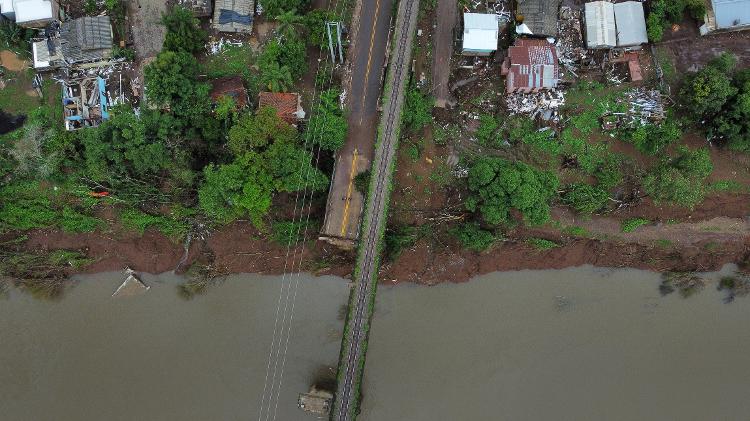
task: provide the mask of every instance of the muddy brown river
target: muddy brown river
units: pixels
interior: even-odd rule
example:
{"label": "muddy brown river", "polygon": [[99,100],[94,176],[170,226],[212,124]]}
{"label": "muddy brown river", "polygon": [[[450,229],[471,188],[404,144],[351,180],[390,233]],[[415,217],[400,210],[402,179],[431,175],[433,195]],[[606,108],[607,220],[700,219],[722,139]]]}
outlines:
{"label": "muddy brown river", "polygon": [[715,290],[715,283],[686,300],[675,294],[662,298],[657,291],[658,275],[638,270],[612,270],[584,267],[558,271],[529,271],[491,274],[460,285],[441,285],[429,288],[406,285],[379,288],[376,309],[368,350],[361,421],[402,420],[640,420],[750,420],[750,359],[750,298],[739,298],[730,304],[722,304],[723,295]]}
{"label": "muddy brown river", "polygon": [[[380,286],[368,351],[361,421],[426,420],[750,420],[750,366],[747,362],[750,348],[750,296],[725,305],[714,284],[688,299],[658,295],[658,275],[648,272],[584,267],[566,270],[495,273],[463,284],[428,287],[409,285]],[[152,289],[142,296],[116,299],[109,296],[122,280],[120,273],[86,276],[58,302],[42,302],[12,289],[0,304],[0,419],[13,421],[188,420],[257,420],[280,281],[279,277],[236,275],[206,293],[187,302],[176,293],[178,278],[168,275],[143,277]],[[277,417],[280,421],[313,420],[296,407],[297,394],[337,361],[343,322],[339,313],[349,294],[345,281],[335,278],[304,278],[301,284]]]}
{"label": "muddy brown river", "polygon": [[[177,277],[167,275],[142,277],[152,288],[143,296],[111,298],[111,294],[123,279],[119,272],[85,277],[58,302],[39,301],[13,290],[0,303],[0,419],[10,421],[197,420],[257,420],[279,292],[280,278],[249,275],[232,276],[224,283],[189,301],[182,299],[176,292]],[[296,405],[298,392],[306,392],[311,382],[328,366],[336,367],[343,321],[339,316],[340,308],[348,299],[348,287],[340,278],[313,278],[303,274],[279,400],[277,420],[311,420]]]}

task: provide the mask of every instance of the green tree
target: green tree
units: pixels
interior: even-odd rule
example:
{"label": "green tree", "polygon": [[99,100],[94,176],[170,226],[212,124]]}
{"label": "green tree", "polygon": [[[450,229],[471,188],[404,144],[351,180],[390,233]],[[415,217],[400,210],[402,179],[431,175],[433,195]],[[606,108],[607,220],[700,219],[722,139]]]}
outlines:
{"label": "green tree", "polygon": [[325,23],[331,21],[336,21],[335,13],[321,9],[313,9],[304,16],[303,25],[307,31],[307,38],[306,38],[308,45],[318,46],[320,48],[328,48],[328,41]]}
{"label": "green tree", "polygon": [[493,225],[503,224],[511,222],[510,213],[511,209],[515,209],[521,213],[526,221],[531,224],[541,224],[548,221],[550,217],[550,201],[555,196],[559,181],[553,173],[537,170],[521,162],[511,162],[501,158],[485,157],[476,161],[469,169],[468,182],[470,195],[465,204],[466,208],[470,211],[478,211],[486,222]]}
{"label": "green tree", "polygon": [[684,147],[679,149],[675,157],[665,159],[644,177],[643,184],[644,191],[648,194],[658,203],[669,203],[692,208],[703,200],[705,193],[705,180],[713,169],[709,154],[707,149],[690,150]]}
{"label": "green tree", "polygon": [[467,249],[479,252],[486,250],[494,244],[497,238],[493,232],[482,229],[478,223],[474,222],[466,222],[450,230],[451,234],[458,239],[462,246]]}
{"label": "green tree", "polygon": [[179,6],[174,6],[169,13],[162,16],[162,23],[166,28],[166,34],[163,49],[167,51],[195,53],[204,49],[207,38],[207,33],[201,29],[198,20],[189,9]]}
{"label": "green tree", "polygon": [[562,197],[564,203],[572,208],[577,212],[583,214],[592,214],[601,210],[607,205],[609,198],[607,191],[597,186],[593,186],[586,184],[576,183],[569,186],[567,190]]}
{"label": "green tree", "polygon": [[297,133],[296,129],[277,116],[276,110],[270,107],[261,107],[256,114],[250,113],[246,113],[242,115],[234,126],[230,129],[228,145],[230,150],[236,157],[252,150],[260,151],[265,150],[268,146],[274,142],[284,142],[288,143],[295,142],[297,137]]}
{"label": "green tree", "polygon": [[729,73],[734,66],[730,55],[724,54],[710,63],[703,69],[689,77],[682,89],[681,94],[686,108],[690,110],[697,119],[709,119],[719,114],[730,98],[737,94],[737,88],[733,86]]}
{"label": "green tree", "polygon": [[277,62],[271,62],[260,67],[260,82],[261,86],[271,92],[287,92],[293,85],[293,80],[292,75],[288,67],[284,66],[280,66]]}
{"label": "green tree", "polygon": [[278,16],[288,11],[294,10],[301,11],[305,9],[308,4],[308,0],[263,0],[262,4],[265,11],[269,16]]}
{"label": "green tree", "polygon": [[258,59],[258,65],[262,78],[265,71],[275,68],[274,62],[281,68],[286,67],[289,71],[292,81],[297,80],[307,72],[306,49],[304,41],[297,35],[292,33],[287,35],[282,39],[274,38],[267,43]]}
{"label": "green tree", "polygon": [[502,138],[497,132],[499,125],[496,119],[491,114],[481,114],[479,120],[480,124],[475,134],[480,144],[485,146],[494,147],[500,147]]}
{"label": "green tree", "polygon": [[297,32],[304,21],[304,17],[297,14],[296,10],[292,9],[282,13],[275,18],[277,22],[276,32],[282,37],[286,39],[297,38]]}
{"label": "green tree", "polygon": [[408,130],[415,132],[419,131],[432,122],[432,111],[434,100],[430,97],[423,94],[419,88],[412,84],[406,89],[406,95],[404,109],[402,113],[402,122]]}
{"label": "green tree", "polygon": [[325,91],[321,92],[317,106],[313,112],[305,134],[307,141],[318,145],[325,150],[337,151],[344,145],[348,130],[348,123],[339,104],[340,92],[336,89],[330,89]]}
{"label": "green tree", "polygon": [[682,132],[678,126],[671,117],[661,124],[648,124],[639,126],[630,133],[631,140],[638,150],[644,153],[654,155],[663,151],[668,146],[681,138]]}

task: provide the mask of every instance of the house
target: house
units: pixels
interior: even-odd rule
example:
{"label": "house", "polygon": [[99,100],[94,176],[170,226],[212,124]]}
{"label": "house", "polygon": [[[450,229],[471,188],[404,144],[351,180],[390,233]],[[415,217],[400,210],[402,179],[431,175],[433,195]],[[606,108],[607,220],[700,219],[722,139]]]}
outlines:
{"label": "house", "polygon": [[222,32],[251,33],[253,28],[253,18],[255,10],[255,0],[216,0],[214,7],[213,24],[215,30]]}
{"label": "house", "polygon": [[750,0],[710,0],[706,18],[706,23],[700,27],[700,33],[703,35],[718,30],[732,30],[750,28]]}
{"label": "house", "polygon": [[258,108],[271,107],[277,111],[277,115],[290,124],[295,125],[299,120],[304,118],[305,113],[301,105],[301,98],[299,94],[295,93],[282,93],[260,92]]}
{"label": "house", "polygon": [[0,0],[0,14],[6,18],[14,21],[19,26],[27,28],[43,28],[52,22],[58,19],[60,15],[60,10],[56,0]]}
{"label": "house", "polygon": [[559,8],[562,0],[517,0],[516,20],[523,29],[520,33],[525,33],[542,37],[556,37],[558,33],[558,29],[557,24]]}
{"label": "house", "polygon": [[614,4],[606,1],[593,1],[585,4],[586,38],[588,48],[636,47],[648,42],[644,12],[642,3],[634,1],[628,1]]}
{"label": "house", "polygon": [[586,40],[588,49],[605,48],[611,48],[617,46],[617,37],[614,7],[613,3],[606,1],[593,1],[585,4]]}
{"label": "house", "polygon": [[553,44],[544,39],[521,38],[516,41],[514,45],[509,48],[507,57],[503,63],[501,72],[506,78],[506,93],[518,92],[529,93],[544,90],[555,89],[559,83],[560,73],[557,53]]}
{"label": "house", "polygon": [[617,32],[617,47],[633,47],[648,43],[648,39],[643,4],[636,1],[628,1],[614,4],[614,9]]}
{"label": "house", "polygon": [[63,67],[91,67],[108,62],[112,56],[113,42],[113,33],[109,16],[96,16],[94,17],[85,17],[63,22],[59,26],[50,28],[48,38],[32,43],[32,50],[35,68],[41,70],[48,70]]}
{"label": "house", "polygon": [[499,20],[497,14],[464,13],[463,46],[462,51],[462,55],[487,56],[497,50],[498,46]]}
{"label": "house", "polygon": [[212,88],[209,94],[212,101],[215,105],[221,97],[229,97],[234,100],[236,108],[239,109],[246,107],[249,101],[246,89],[245,89],[242,78],[239,76],[231,76],[212,80],[211,83]]}

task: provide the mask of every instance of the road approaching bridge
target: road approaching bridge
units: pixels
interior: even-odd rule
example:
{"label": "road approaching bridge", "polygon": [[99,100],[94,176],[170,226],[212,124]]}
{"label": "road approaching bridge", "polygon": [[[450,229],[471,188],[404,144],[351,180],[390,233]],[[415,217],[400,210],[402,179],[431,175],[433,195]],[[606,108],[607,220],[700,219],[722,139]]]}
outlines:
{"label": "road approaching bridge", "polygon": [[345,248],[353,248],[357,242],[364,203],[364,195],[354,187],[354,178],[360,173],[369,169],[373,157],[378,119],[378,106],[382,83],[382,77],[387,48],[392,6],[391,0],[362,0],[358,23],[351,50],[351,72],[347,95],[348,119],[349,129],[346,142],[336,156],[335,167],[327,203],[325,220],[320,238]]}
{"label": "road approaching bridge", "polygon": [[365,353],[377,282],[381,243],[387,220],[387,209],[390,196],[391,181],[399,135],[399,129],[405,90],[410,69],[412,48],[419,7],[419,0],[400,0],[395,27],[394,47],[385,88],[386,98],[372,167],[372,171],[357,263],[355,271],[355,282],[349,305],[349,312],[342,342],[339,367],[337,391],[331,418],[336,421],[355,420],[359,404],[361,378],[364,370]]}

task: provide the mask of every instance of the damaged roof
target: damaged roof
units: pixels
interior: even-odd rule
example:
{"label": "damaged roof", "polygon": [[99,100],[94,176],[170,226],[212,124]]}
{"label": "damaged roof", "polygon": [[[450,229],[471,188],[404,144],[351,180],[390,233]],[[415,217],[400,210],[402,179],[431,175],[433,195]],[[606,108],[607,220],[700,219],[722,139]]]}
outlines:
{"label": "damaged roof", "polygon": [[97,16],[93,17],[85,17],[62,23],[60,29],[60,45],[64,59],[69,63],[97,61],[109,58],[111,54],[113,42],[113,38],[112,29],[109,16]]}
{"label": "damaged roof", "polygon": [[277,115],[289,123],[294,124],[299,119],[300,105],[300,96],[296,93],[283,93],[261,92],[259,95],[259,108],[265,107],[269,107],[273,108],[277,111]]}
{"label": "damaged roof", "polygon": [[523,15],[523,22],[531,31],[535,35],[556,37],[558,32],[557,24],[559,8],[562,0],[518,0],[518,14]]}
{"label": "damaged roof", "polygon": [[226,96],[232,98],[235,102],[235,106],[238,108],[244,108],[248,102],[247,92],[243,83],[242,77],[238,76],[231,76],[217,79],[211,81],[212,88],[210,92],[210,96],[213,102],[217,102],[221,96]]}
{"label": "damaged roof", "polygon": [[255,0],[216,0],[214,8],[213,23],[213,27],[220,32],[236,32],[247,33],[252,32],[255,7]]}
{"label": "damaged roof", "polygon": [[522,39],[517,40],[513,46],[509,48],[503,72],[506,76],[506,92],[513,92],[520,90],[529,92],[544,89],[556,89],[559,79],[559,65],[555,47],[546,40],[542,39]]}

